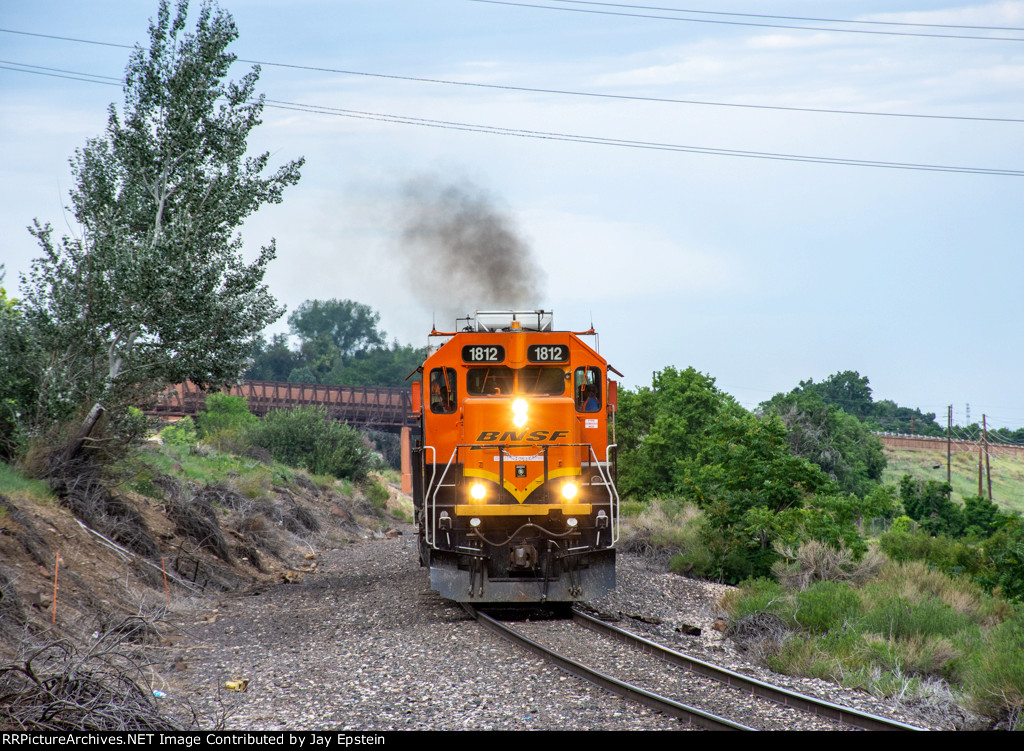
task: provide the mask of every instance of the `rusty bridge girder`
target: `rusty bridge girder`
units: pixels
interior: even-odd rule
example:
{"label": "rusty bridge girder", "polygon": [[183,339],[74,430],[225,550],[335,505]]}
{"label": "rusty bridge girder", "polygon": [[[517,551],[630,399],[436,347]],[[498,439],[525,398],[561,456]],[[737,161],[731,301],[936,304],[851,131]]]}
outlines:
{"label": "rusty bridge girder", "polygon": [[[220,392],[245,398],[251,413],[262,418],[270,411],[305,406],[322,406],[331,419],[347,422],[351,425],[395,432],[402,428],[411,428],[418,424],[412,412],[410,389],[394,387],[346,386],[265,381],[244,381],[237,385],[221,388]],[[175,418],[195,415],[204,409],[207,393],[191,382],[186,382],[168,389],[145,411],[149,414],[162,417]]]}

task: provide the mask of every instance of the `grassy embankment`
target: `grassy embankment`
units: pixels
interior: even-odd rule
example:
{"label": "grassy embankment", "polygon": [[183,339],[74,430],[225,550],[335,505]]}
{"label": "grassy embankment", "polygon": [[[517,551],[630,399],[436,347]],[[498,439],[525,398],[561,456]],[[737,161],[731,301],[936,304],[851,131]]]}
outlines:
{"label": "grassy embankment", "polygon": [[[884,449],[888,464],[883,477],[883,483],[898,485],[901,477],[907,473],[919,480],[947,481],[945,447],[935,450]],[[1000,454],[997,447],[992,447],[989,459],[992,479],[992,497],[1002,510],[1024,512],[1024,457]],[[951,481],[954,501],[978,494],[978,453],[954,453],[952,457]],[[983,483],[983,490],[987,497],[987,483]]]}

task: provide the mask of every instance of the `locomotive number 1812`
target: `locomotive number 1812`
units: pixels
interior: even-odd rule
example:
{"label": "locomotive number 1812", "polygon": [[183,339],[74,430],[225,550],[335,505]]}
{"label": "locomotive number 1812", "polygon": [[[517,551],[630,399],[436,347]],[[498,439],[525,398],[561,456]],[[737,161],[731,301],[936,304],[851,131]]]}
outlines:
{"label": "locomotive number 1812", "polygon": [[481,363],[499,363],[504,361],[505,357],[505,351],[503,346],[499,345],[467,345],[462,348],[462,358],[464,362]]}
{"label": "locomotive number 1812", "polygon": [[528,347],[527,352],[527,357],[528,361],[536,363],[558,363],[567,362],[569,358],[569,348],[564,345],[543,345],[535,344]]}

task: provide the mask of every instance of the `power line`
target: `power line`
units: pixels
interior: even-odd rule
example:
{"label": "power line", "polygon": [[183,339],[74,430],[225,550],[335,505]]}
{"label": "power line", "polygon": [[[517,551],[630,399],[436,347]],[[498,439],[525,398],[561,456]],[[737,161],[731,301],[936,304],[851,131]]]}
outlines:
{"label": "power line", "polygon": [[600,6],[644,10],[652,10],[699,15],[725,16],[800,21],[853,24],[911,27],[1006,31],[1024,31],[1022,27],[962,25],[871,20],[837,19],[831,18],[788,16],[725,11],[713,11],[689,9],[680,9],[656,6],[646,6],[621,3],[601,2],[590,0],[550,0],[554,2],[560,2],[566,4]]}
{"label": "power line", "polygon": [[[551,140],[641,149],[809,163],[907,170],[1020,177],[1024,177],[1024,171],[999,168],[982,168],[932,164],[892,162],[753,151],[634,140],[523,129],[448,121],[296,103],[277,100],[265,100],[269,107],[307,112],[427,127],[547,140]],[[43,67],[14,63],[23,67],[11,67],[0,64],[0,68],[22,72],[66,78],[89,82],[115,85],[116,78]]]}
{"label": "power line", "polygon": [[[481,89],[628,101],[790,112],[918,119],[985,122],[1024,123],[1024,118],[1009,118],[855,110],[756,104],[644,96],[498,84],[460,81],[455,80],[369,72],[327,67],[265,61],[239,58],[238,62],[253,65],[364,77]],[[35,33],[0,28],[0,32],[130,49],[135,49],[126,45],[69,37]]]}
{"label": "power line", "polygon": [[[449,121],[331,107],[322,105],[296,103],[267,99],[264,105],[272,108],[379,121],[425,127],[545,140],[561,141],[618,147],[795,162],[922,171],[1018,177],[1024,177],[1024,171],[998,168],[984,168],[934,164],[893,162],[741,150],[646,141],[533,130]],[[88,78],[75,76],[92,76],[92,74],[65,75],[45,69],[37,70],[11,67],[0,64],[0,68],[94,83],[117,85],[111,77],[99,76]],[[95,80],[103,77],[110,80]]]}
{"label": "power line", "polygon": [[4,60],[0,60],[0,68],[20,72],[31,73],[88,82],[119,86],[123,84],[123,78],[81,72]]}
{"label": "power line", "polygon": [[568,12],[684,22],[751,27],[776,28],[796,30],[892,36],[968,40],[1024,42],[1023,37],[1006,37],[891,31],[808,26],[774,23],[762,23],[750,21],[733,21],[718,19],[679,17],[586,8],[570,8],[507,0],[468,0],[468,2]]}
{"label": "power line", "polygon": [[368,119],[446,129],[459,130],[537,139],[563,141],[641,149],[693,153],[784,161],[908,170],[1024,177],[1024,170],[964,167],[932,164],[890,162],[875,160],[864,160],[718,148],[562,133],[447,121],[304,104],[266,100],[267,106],[319,114],[328,114],[359,119]]}

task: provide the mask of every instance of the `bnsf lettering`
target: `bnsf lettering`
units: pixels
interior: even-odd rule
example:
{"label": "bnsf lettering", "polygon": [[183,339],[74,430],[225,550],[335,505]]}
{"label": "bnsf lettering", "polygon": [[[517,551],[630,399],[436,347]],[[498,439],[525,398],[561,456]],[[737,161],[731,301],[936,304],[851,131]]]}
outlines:
{"label": "bnsf lettering", "polygon": [[520,442],[527,441],[538,442],[547,440],[552,442],[569,435],[568,431],[554,431],[539,430],[528,433],[524,430],[521,434],[510,431],[502,433],[498,431],[487,431],[481,432],[476,440],[480,442],[498,441],[503,442]]}

